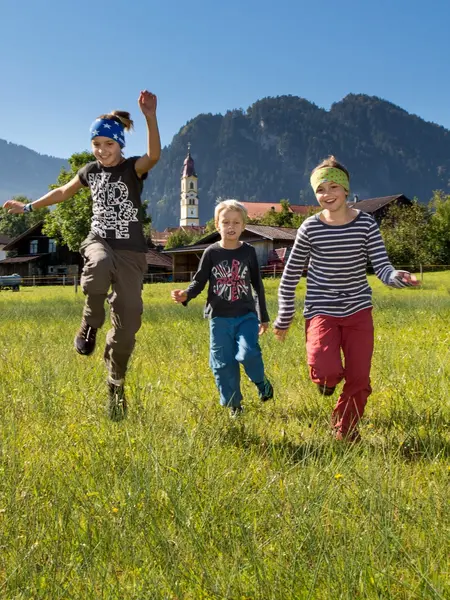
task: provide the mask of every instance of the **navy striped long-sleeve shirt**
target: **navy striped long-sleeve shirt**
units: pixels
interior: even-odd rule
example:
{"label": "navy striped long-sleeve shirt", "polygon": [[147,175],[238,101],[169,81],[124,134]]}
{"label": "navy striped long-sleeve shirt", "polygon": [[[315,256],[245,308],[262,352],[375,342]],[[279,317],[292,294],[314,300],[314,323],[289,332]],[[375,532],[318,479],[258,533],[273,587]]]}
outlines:
{"label": "navy striped long-sleeve shirt", "polygon": [[360,211],[353,221],[344,225],[330,225],[321,221],[318,213],[305,220],[298,230],[294,245],[284,270],[278,291],[279,311],[274,326],[279,329],[287,329],[291,325],[295,311],[295,290],[303,271],[307,266],[307,289],[304,304],[304,316],[308,319],[320,314],[339,317],[345,317],[372,306],[372,291],[368,283],[366,273],[368,258],[378,278],[385,284],[392,287],[405,287],[389,260],[377,223],[371,215]]}

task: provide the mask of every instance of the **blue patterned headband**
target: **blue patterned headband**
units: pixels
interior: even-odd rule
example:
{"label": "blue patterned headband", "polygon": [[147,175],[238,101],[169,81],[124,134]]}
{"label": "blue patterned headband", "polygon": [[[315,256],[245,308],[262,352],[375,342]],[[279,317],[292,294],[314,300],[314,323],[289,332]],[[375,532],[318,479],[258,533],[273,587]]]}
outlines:
{"label": "blue patterned headband", "polygon": [[92,124],[90,128],[90,140],[94,139],[95,137],[102,136],[112,139],[118,143],[122,149],[125,145],[124,126],[120,123],[113,119],[99,119],[101,118],[95,120]]}

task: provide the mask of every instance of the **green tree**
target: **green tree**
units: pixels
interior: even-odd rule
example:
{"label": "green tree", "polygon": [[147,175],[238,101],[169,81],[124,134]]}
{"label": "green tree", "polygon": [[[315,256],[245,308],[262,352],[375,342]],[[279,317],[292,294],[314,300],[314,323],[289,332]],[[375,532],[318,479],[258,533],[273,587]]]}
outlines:
{"label": "green tree", "polygon": [[165,249],[175,248],[188,245],[193,243],[199,239],[204,236],[192,232],[181,229],[175,231],[169,236],[166,244]]}
{"label": "green tree", "polygon": [[270,210],[263,215],[259,221],[260,225],[264,225],[280,227],[290,227],[291,225],[293,214],[290,210],[290,205],[289,200],[283,199],[279,201],[282,207],[280,212],[277,212],[273,209]]}
{"label": "green tree", "polygon": [[417,270],[422,265],[434,263],[435,258],[431,243],[431,229],[430,225],[431,215],[429,208],[425,205],[419,204],[415,198],[411,206],[399,205],[394,204],[389,207],[380,227],[389,257],[392,263],[397,266],[410,267]]}
{"label": "green tree", "polygon": [[440,264],[450,265],[450,195],[446,195],[441,191],[435,191],[432,199],[430,205],[432,212],[430,223],[430,246],[433,252],[436,261]]}
{"label": "green tree", "polygon": [[[9,214],[7,210],[1,208],[0,215],[0,233],[9,237],[14,238],[20,235],[40,221],[42,221],[49,212],[49,208],[42,208],[29,213],[19,214]],[[25,203],[29,203],[31,200],[24,196],[14,196],[12,199]]]}
{"label": "green tree", "polygon": [[212,233],[216,231],[215,221],[214,218],[212,218],[206,223],[205,228],[205,234],[207,234]]}
{"label": "green tree", "polygon": [[[46,216],[43,232],[47,235],[55,239],[60,243],[68,246],[71,251],[78,251],[81,243],[88,233],[90,229],[90,224],[92,213],[92,201],[89,188],[83,188],[69,200],[62,203],[57,204],[54,210]],[[52,189],[59,187],[67,183],[75,176],[79,169],[89,162],[96,159],[90,152],[74,153],[69,159],[70,171],[63,169],[58,177],[56,184],[51,186]]]}
{"label": "green tree", "polygon": [[306,218],[313,214],[313,211],[305,215],[299,213],[295,213],[290,210],[290,204],[288,200],[284,199],[280,200],[280,202],[282,209],[279,213],[271,209],[262,216],[257,222],[259,224],[280,227],[298,228]]}

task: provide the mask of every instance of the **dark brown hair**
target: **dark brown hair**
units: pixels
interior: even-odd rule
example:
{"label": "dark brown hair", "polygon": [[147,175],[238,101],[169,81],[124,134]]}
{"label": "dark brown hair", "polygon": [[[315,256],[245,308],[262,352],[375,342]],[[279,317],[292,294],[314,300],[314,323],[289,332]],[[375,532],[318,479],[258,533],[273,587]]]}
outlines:
{"label": "dark brown hair", "polygon": [[97,118],[104,119],[110,119],[114,120],[123,125],[123,126],[126,131],[130,131],[134,125],[133,120],[131,120],[130,113],[125,111],[115,110],[110,113],[101,115]]}
{"label": "dark brown hair", "polygon": [[347,176],[350,181],[350,175],[348,170],[340,163],[337,160],[333,155],[330,155],[312,170],[311,174],[313,173],[319,169],[326,167],[335,168],[340,170],[344,172]]}

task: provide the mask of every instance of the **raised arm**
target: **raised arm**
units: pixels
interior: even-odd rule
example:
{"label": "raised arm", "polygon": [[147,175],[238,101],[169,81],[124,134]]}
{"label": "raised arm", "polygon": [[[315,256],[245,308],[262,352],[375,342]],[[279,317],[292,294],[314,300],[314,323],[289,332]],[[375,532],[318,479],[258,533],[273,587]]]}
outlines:
{"label": "raised arm", "polygon": [[[45,195],[31,203],[32,210],[43,208],[51,205],[65,201],[71,197],[83,187],[78,175],[77,175],[66,184],[60,187],[54,189]],[[24,212],[24,209],[27,204],[14,200],[9,200],[4,203],[4,208],[8,210],[8,213],[15,214],[20,214]]]}
{"label": "raised arm", "polygon": [[146,120],[147,126],[147,152],[135,162],[135,167],[136,173],[140,177],[152,169],[159,160],[161,153],[161,144],[156,114],[157,102],[157,96],[147,91],[141,91],[138,101],[139,106]]}

